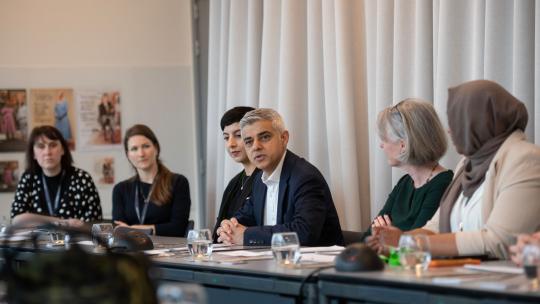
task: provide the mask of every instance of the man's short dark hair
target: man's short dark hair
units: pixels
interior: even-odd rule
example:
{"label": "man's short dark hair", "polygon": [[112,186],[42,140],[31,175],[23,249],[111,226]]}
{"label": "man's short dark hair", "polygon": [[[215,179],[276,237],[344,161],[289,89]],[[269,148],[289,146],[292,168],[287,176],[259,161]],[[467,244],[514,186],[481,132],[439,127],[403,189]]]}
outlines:
{"label": "man's short dark hair", "polygon": [[225,112],[221,119],[220,123],[222,131],[223,131],[225,127],[235,123],[239,122],[246,113],[256,109],[252,107],[242,106],[238,106],[233,108],[232,108]]}

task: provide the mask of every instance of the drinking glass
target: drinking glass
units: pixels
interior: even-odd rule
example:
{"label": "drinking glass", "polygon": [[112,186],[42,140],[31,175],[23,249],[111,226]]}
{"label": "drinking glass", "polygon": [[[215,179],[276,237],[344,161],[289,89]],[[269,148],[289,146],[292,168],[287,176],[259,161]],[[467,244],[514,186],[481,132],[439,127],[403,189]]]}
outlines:
{"label": "drinking glass", "polygon": [[428,237],[425,235],[419,235],[403,234],[400,238],[398,248],[400,260],[401,265],[407,270],[414,269],[417,275],[421,275],[422,272],[427,270],[428,267],[431,260],[429,241]]}
{"label": "drinking glass", "polygon": [[5,234],[10,223],[10,222],[6,216],[2,216],[0,220],[0,234],[1,236],[5,235]]}
{"label": "drinking glass", "polygon": [[47,247],[63,246],[66,244],[65,239],[66,235],[65,232],[56,230],[54,230],[49,232],[49,243],[47,243]]}
{"label": "drinking glass", "polygon": [[532,280],[537,279],[538,275],[538,267],[540,264],[540,246],[537,244],[528,244],[523,247],[522,256],[524,271],[528,279]]}
{"label": "drinking glass", "polygon": [[93,224],[92,229],[92,238],[93,242],[96,247],[96,248],[103,249],[103,248],[102,244],[105,243],[109,248],[112,244],[114,239],[113,238],[113,225],[109,223],[99,223],[97,224]]}
{"label": "drinking glass", "polygon": [[275,233],[272,235],[271,246],[273,255],[276,262],[280,265],[293,265],[298,263],[301,258],[299,241],[296,232],[286,232],[282,233]]}
{"label": "drinking glass", "polygon": [[212,253],[213,246],[212,237],[212,232],[208,229],[194,229],[189,231],[188,230],[187,242],[187,246],[190,254],[193,260],[204,260],[209,259]]}

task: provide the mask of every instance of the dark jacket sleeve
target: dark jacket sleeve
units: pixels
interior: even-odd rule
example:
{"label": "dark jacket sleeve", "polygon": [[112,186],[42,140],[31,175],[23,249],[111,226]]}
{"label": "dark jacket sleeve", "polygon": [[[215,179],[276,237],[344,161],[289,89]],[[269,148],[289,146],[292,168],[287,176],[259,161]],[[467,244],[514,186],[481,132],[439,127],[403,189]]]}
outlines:
{"label": "dark jacket sleeve", "polygon": [[223,193],[219,211],[217,216],[216,218],[216,222],[213,231],[213,237],[214,241],[217,241],[218,236],[217,235],[217,229],[220,227],[221,221],[225,219],[225,214],[228,207],[227,203],[230,203],[230,199],[231,195],[233,195],[231,192],[234,185],[234,184],[241,174],[242,173],[240,173],[230,180]]}
{"label": "dark jacket sleeve", "polygon": [[[304,174],[289,183],[289,192],[288,204],[293,204],[293,206],[287,206],[294,209],[291,221],[271,226],[264,226],[248,227],[244,233],[244,245],[269,245],[272,237],[272,233],[295,231],[298,235],[299,241],[302,246],[313,246],[318,244],[322,228],[326,219],[328,209],[324,190],[326,187],[323,181],[316,175],[306,175]],[[242,210],[248,211],[251,204],[246,203]],[[251,226],[252,222],[247,225]]]}
{"label": "dark jacket sleeve", "polygon": [[188,180],[183,175],[175,175],[176,182],[174,182],[171,213],[169,222],[155,224],[156,232],[155,230],[156,235],[169,236],[184,236],[188,224],[191,204],[189,186]]}
{"label": "dark jacket sleeve", "polygon": [[242,208],[238,210],[234,217],[238,220],[239,223],[245,226],[253,226],[257,225],[254,214],[254,209],[253,202],[254,204],[254,199],[253,197],[249,197],[246,201]]}
{"label": "dark jacket sleeve", "polygon": [[244,203],[234,216],[238,221],[240,223],[245,226],[252,226],[261,225],[257,221],[255,213],[255,204],[262,204],[264,207],[264,202],[266,198],[266,186],[262,183],[261,179],[262,171],[258,170],[253,173],[253,182],[250,194],[246,198]]}

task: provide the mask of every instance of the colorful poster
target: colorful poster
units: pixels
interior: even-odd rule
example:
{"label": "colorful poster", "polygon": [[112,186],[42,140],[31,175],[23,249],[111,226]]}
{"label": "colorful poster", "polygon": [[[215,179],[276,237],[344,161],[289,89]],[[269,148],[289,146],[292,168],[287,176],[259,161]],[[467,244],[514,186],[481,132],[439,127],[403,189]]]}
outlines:
{"label": "colorful poster", "polygon": [[114,166],[114,157],[110,156],[105,157],[99,157],[95,159],[94,166],[94,178],[97,183],[101,185],[114,185],[114,177],[115,173]]}
{"label": "colorful poster", "polygon": [[48,125],[55,126],[61,133],[67,142],[71,150],[75,150],[75,137],[73,132],[75,129],[75,119],[76,115],[75,113],[73,89],[31,89],[30,92],[31,128],[44,125]]}
{"label": "colorful poster", "polygon": [[78,123],[79,127],[78,132],[79,144],[82,149],[90,150],[103,148],[110,149],[112,145],[117,147],[121,146],[121,122],[120,93],[117,91],[102,91],[95,90],[91,91],[85,91],[77,92],[77,99],[79,120]]}
{"label": "colorful poster", "polygon": [[26,142],[28,134],[28,123],[27,98],[26,90],[22,89],[0,89],[0,152],[4,152],[25,151],[26,147]]}
{"label": "colorful poster", "polygon": [[0,192],[14,192],[18,183],[19,177],[19,165],[18,161],[15,160],[11,161],[0,161]]}

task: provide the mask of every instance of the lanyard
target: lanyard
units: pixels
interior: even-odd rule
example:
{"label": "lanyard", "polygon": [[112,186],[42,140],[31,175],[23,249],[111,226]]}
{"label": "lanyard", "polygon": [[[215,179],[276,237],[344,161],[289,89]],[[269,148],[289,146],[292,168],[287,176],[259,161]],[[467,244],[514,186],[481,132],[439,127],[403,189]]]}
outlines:
{"label": "lanyard", "polygon": [[[135,211],[140,225],[144,224],[144,221],[146,216],[149,203],[150,196],[152,191],[152,188],[148,194],[148,198],[144,198],[144,194],[143,197],[144,201],[144,205],[142,213],[142,217],[140,213],[139,200],[139,185],[137,184],[135,188],[135,197],[134,202],[135,206]],[[140,192],[141,196],[142,194],[142,189]]]}
{"label": "lanyard", "polygon": [[65,173],[66,172],[62,171],[62,174],[60,179],[58,188],[56,193],[54,203],[54,207],[52,204],[48,187],[44,174],[42,174],[42,181],[44,189],[44,195],[47,203],[49,214],[49,215],[54,216],[55,212],[58,208],[60,199],[60,194],[62,189],[62,185]]}

